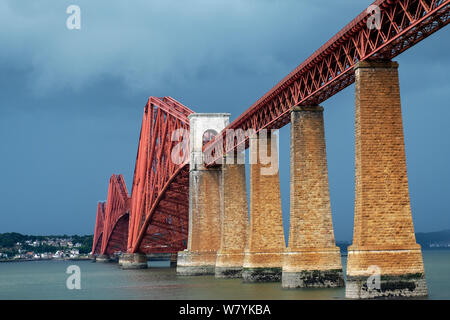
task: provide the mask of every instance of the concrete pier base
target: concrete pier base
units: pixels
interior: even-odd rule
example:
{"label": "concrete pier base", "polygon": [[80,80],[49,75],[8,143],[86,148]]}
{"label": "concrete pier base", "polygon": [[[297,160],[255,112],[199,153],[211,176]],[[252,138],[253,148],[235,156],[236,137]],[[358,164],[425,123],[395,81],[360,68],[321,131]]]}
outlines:
{"label": "concrete pier base", "polygon": [[287,272],[283,271],[282,278],[282,288],[322,288],[343,287],[344,285],[343,273],[342,269],[337,269],[335,270],[305,270],[297,272]]}
{"label": "concrete pier base", "polygon": [[98,255],[97,257],[96,255],[96,260],[94,261],[102,263],[107,263],[112,262],[112,261],[109,255]]}
{"label": "concrete pier base", "polygon": [[227,279],[236,278],[241,278],[242,276],[242,266],[234,267],[217,267],[216,265],[215,272],[215,277],[218,278],[229,278]]}
{"label": "concrete pier base", "polygon": [[145,254],[141,253],[124,253],[119,259],[119,266],[123,269],[144,269],[148,268],[147,260],[147,256]]}
{"label": "concrete pier base", "polygon": [[283,272],[282,277],[282,288],[326,288],[343,287],[344,285],[343,272],[341,268],[336,270],[306,270],[298,272]]}
{"label": "concrete pier base", "polygon": [[348,259],[346,289],[346,298],[357,299],[363,299],[401,297],[415,297],[426,296],[428,293],[422,261],[422,255],[420,246],[416,244],[414,248],[402,248],[386,250],[377,250],[374,248],[369,248],[349,246]]}
{"label": "concrete pier base", "polygon": [[242,273],[243,282],[251,283],[252,282],[280,282],[282,275],[282,267],[276,267],[274,268],[243,268]]}
{"label": "concrete pier base", "polygon": [[215,275],[216,252],[196,252],[190,251],[184,250],[186,251],[179,252],[177,258],[177,264],[176,269],[177,275],[184,276],[192,276],[211,275]]}
{"label": "concrete pier base", "polygon": [[285,253],[284,260],[282,280],[282,288],[300,288],[309,287],[313,288],[336,287],[344,287],[344,280],[341,262],[340,250],[337,246],[333,248],[319,250],[315,249],[295,252],[290,251]]}
{"label": "concrete pier base", "polygon": [[428,293],[425,275],[419,273],[417,274],[387,275],[382,275],[380,279],[380,287],[378,288],[371,286],[371,282],[373,285],[373,277],[365,276],[356,277],[354,276],[348,276],[346,283],[346,298],[353,299],[377,299],[411,297],[420,297],[427,296]]}
{"label": "concrete pier base", "polygon": [[248,228],[248,212],[245,168],[245,164],[242,164],[243,160],[243,154],[238,155],[235,151],[223,159],[222,172],[222,189],[223,215],[221,229],[221,239],[220,248],[217,253],[215,276],[218,278],[240,278],[242,274],[242,270],[244,258],[244,252],[246,244],[246,235]]}
{"label": "concrete pier base", "polygon": [[243,282],[280,282],[282,278],[282,269],[283,253],[277,252],[257,252],[253,251],[251,252],[247,251],[245,254],[244,263],[242,274]]}
{"label": "concrete pier base", "polygon": [[[278,142],[276,136],[269,132],[265,138],[261,133],[250,138],[250,220],[248,231],[247,245],[245,250],[242,276],[244,282],[276,282],[281,281],[281,277],[285,245],[282,216],[280,187],[278,165],[277,146]],[[261,158],[264,153],[270,160],[264,164]]]}
{"label": "concrete pier base", "polygon": [[242,275],[242,268],[244,257],[243,251],[236,253],[218,253],[216,262],[215,275],[216,278],[240,278]]}

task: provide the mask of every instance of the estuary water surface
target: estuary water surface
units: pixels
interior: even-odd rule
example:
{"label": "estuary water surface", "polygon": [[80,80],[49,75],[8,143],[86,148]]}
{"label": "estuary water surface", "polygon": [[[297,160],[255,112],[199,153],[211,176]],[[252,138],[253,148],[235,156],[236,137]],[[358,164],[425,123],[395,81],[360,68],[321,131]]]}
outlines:
{"label": "estuary water surface", "polygon": [[[345,292],[343,288],[333,289],[300,289],[290,290],[282,289],[280,283],[243,284],[239,279],[226,280],[216,279],[212,276],[190,277],[176,277],[175,268],[169,268],[168,262],[149,262],[150,268],[145,270],[122,270],[115,264],[93,263],[89,261],[34,261],[30,262],[22,262],[0,263],[0,299],[220,299],[256,299],[260,300],[273,299],[344,299]],[[450,249],[440,251],[424,251],[423,255],[429,292],[429,299],[450,299]],[[66,286],[66,281],[69,276],[65,271],[69,265],[79,265],[81,272],[81,290],[69,290]],[[345,268],[346,257],[342,257]]]}

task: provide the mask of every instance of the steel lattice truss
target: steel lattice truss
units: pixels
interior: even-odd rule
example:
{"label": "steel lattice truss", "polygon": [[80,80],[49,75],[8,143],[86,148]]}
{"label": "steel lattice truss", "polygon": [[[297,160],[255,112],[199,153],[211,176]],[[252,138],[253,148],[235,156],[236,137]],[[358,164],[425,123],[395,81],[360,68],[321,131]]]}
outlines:
{"label": "steel lattice truss", "polygon": [[[172,140],[172,136],[175,131],[188,133],[189,127],[188,115],[194,112],[170,97],[159,98],[150,97],[145,107],[135,168],[132,192],[132,199],[128,241],[128,252],[136,252],[149,253],[182,251],[186,246],[188,230],[189,158],[189,152],[186,145],[180,149],[181,138]],[[177,161],[172,161],[172,153],[176,150],[178,157]]]}
{"label": "steel lattice truss", "polygon": [[369,28],[368,22],[374,22],[374,12],[364,11],[313,54],[227,127],[221,134],[221,139],[217,138],[205,146],[205,161],[208,165],[212,165],[221,158],[224,151],[228,152],[236,149],[238,144],[245,143],[248,148],[248,139],[237,140],[231,137],[230,141],[226,141],[226,129],[255,129],[257,133],[262,129],[279,129],[291,121],[289,115],[291,107],[299,105],[317,105],[353,83],[354,79],[354,67],[357,62],[372,59],[391,59],[448,24],[450,20],[449,0],[377,0],[372,4],[379,7],[379,18],[380,28]]}
{"label": "steel lattice truss", "polygon": [[131,200],[128,193],[123,176],[121,175],[112,175],[109,184],[108,194],[105,211],[105,216],[102,235],[102,243],[100,253],[103,254],[111,255],[117,252],[126,252],[128,232],[130,206]]}
{"label": "steel lattice truss", "polygon": [[106,202],[99,202],[97,208],[96,222],[94,235],[93,242],[92,253],[95,254],[100,254],[101,250],[102,240],[103,231],[105,216],[106,206]]}

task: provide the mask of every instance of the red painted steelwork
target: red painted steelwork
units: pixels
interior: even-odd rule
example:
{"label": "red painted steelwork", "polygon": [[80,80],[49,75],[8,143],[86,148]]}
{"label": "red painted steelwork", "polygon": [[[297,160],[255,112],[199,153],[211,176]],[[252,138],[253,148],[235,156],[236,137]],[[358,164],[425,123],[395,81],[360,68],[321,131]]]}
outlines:
{"label": "red painted steelwork", "polygon": [[172,152],[179,141],[172,141],[172,135],[177,129],[189,130],[189,122],[188,117],[193,111],[170,97],[159,98],[150,97],[145,107],[135,168],[132,192],[132,200],[128,239],[128,252],[154,253],[161,252],[177,252],[183,250],[186,246],[188,230],[188,218],[189,152],[188,146],[183,152],[179,152],[182,161],[176,162],[172,161]]}
{"label": "red painted steelwork", "polygon": [[257,133],[262,129],[279,129],[291,121],[289,115],[291,107],[299,105],[317,105],[353,83],[354,79],[353,68],[357,62],[370,59],[391,59],[448,24],[450,20],[449,0],[378,0],[372,3],[380,8],[380,29],[369,29],[366,22],[371,18],[372,14],[365,11],[359,15],[280,82],[226,128],[222,132],[223,139],[216,139],[204,147],[206,164],[212,165],[222,157],[223,151],[228,152],[236,149],[238,144],[245,143],[248,148],[248,139],[240,141],[234,140],[226,141],[226,129],[255,129]]}
{"label": "red painted steelwork", "polygon": [[102,243],[100,253],[103,254],[111,255],[117,252],[126,252],[127,246],[128,230],[130,206],[130,200],[123,176],[121,175],[112,175],[109,184],[108,196],[106,204],[105,214],[105,218],[102,236]]}
{"label": "red painted steelwork", "polygon": [[106,203],[104,202],[99,202],[97,208],[97,212],[95,229],[93,241],[92,254],[100,254],[102,242],[103,226],[104,228],[105,213]]}

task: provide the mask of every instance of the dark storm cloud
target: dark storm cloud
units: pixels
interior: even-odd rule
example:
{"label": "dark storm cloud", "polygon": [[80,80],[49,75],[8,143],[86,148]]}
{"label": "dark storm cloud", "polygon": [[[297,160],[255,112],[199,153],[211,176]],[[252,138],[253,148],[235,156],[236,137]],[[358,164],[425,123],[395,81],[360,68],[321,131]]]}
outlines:
{"label": "dark storm cloud", "polygon": [[[172,96],[198,112],[231,112],[232,118],[236,117],[369,5],[369,1],[316,1],[204,0],[174,1],[10,0],[0,2],[0,163],[4,169],[0,191],[3,196],[0,217],[0,232],[13,231],[32,233],[92,233],[95,220],[96,201],[106,198],[108,180],[112,173],[124,173],[130,191],[143,107],[148,96]],[[416,229],[427,231],[450,226],[448,215],[450,207],[443,199],[450,188],[447,167],[449,130],[445,120],[450,116],[445,97],[449,90],[448,75],[449,30],[443,30],[399,57],[401,90],[404,113],[411,195]],[[324,102],[333,215],[337,239],[351,239],[353,219],[353,152],[354,96],[352,87]],[[283,128],[281,139],[281,182],[285,223],[289,213],[289,128]],[[66,25],[66,9],[72,3],[81,7],[81,30],[67,30]],[[427,109],[439,114],[437,119]]]}
{"label": "dark storm cloud", "polygon": [[[342,25],[347,18],[338,14],[338,9],[344,10],[342,4],[333,3],[320,5],[307,1],[193,1],[135,1],[131,2],[75,1],[81,7],[82,27],[81,31],[70,31],[65,28],[66,7],[74,1],[6,1],[1,4],[0,39],[2,43],[1,60],[8,64],[24,66],[29,70],[25,84],[37,95],[43,95],[60,90],[82,90],[102,77],[108,76],[120,78],[132,92],[147,91],[167,91],[167,88],[182,88],[188,83],[198,82],[204,85],[211,81],[236,79],[244,76],[254,81],[255,77],[267,77],[268,87],[279,79],[274,76],[281,76],[299,63],[311,53],[311,47],[317,47],[334,32],[334,28],[323,28],[325,37],[321,37],[320,29],[324,23],[340,21]],[[356,14],[363,9],[360,4],[354,9],[350,2],[344,6]]]}

